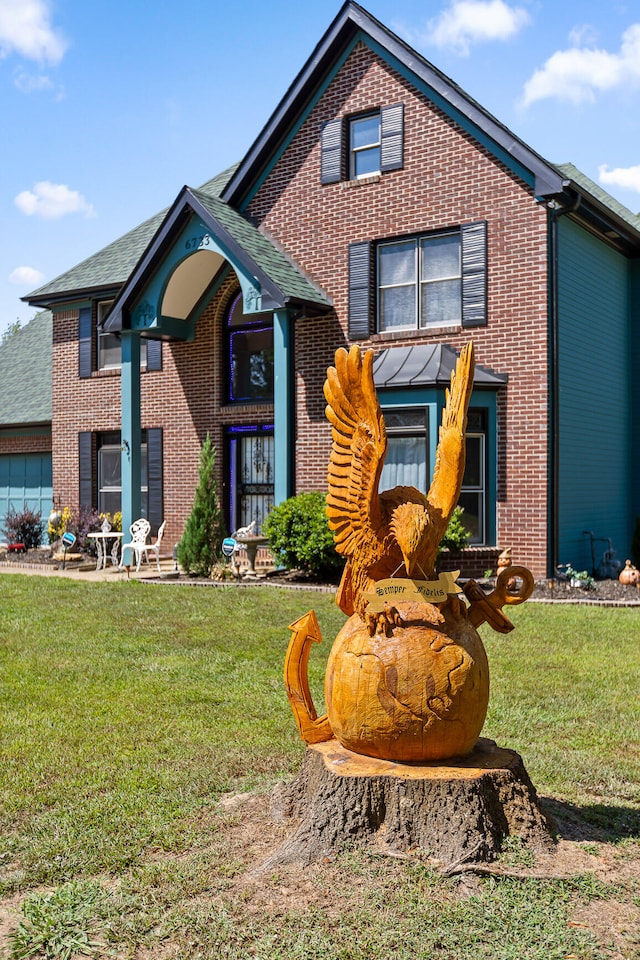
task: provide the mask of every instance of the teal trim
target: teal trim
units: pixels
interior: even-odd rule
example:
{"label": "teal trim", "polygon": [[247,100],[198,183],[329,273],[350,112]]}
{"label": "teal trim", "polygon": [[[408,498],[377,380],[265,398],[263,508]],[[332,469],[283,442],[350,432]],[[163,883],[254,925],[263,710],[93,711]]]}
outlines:
{"label": "teal trim", "polygon": [[290,311],[285,309],[274,311],[273,341],[274,345],[274,447],[275,469],[274,499],[276,505],[293,495],[293,467],[295,451],[293,399],[294,384],[292,351],[293,347],[293,338],[292,331],[293,323]]}
{"label": "teal trim", "polygon": [[414,73],[373,39],[363,34],[360,38],[379,56],[389,64],[397,72],[430,100],[450,118],[493,154],[500,161],[532,188],[535,188],[535,178],[532,172],[517,160],[476,125],[450,102]]}
{"label": "teal trim", "polygon": [[535,175],[483,131],[445,98],[403,64],[366,33],[360,30],[351,41],[306,106],[287,135],[279,144],[278,151],[271,159],[244,198],[239,208],[241,212],[245,211],[305,122],[349,57],[358,43],[363,42],[385,62],[431,101],[450,118],[488,150],[502,163],[529,186],[535,189]]}
{"label": "teal trim", "polygon": [[225,263],[220,266],[215,276],[215,285],[208,287],[206,293],[187,320],[162,316],[161,306],[167,287],[176,269],[190,256],[203,250],[218,254],[234,271],[242,288],[245,314],[260,313],[262,306],[262,293],[256,286],[256,281],[234,257],[229,249],[213,235],[201,219],[193,215],[164,256],[160,265],[137,299],[131,311],[131,329],[153,331],[160,336],[167,336],[173,339],[193,340],[195,335],[195,325],[200,314],[219,288],[222,279],[219,275],[225,268]]}
{"label": "teal trim", "polygon": [[[346,48],[341,56],[311,99],[307,101],[307,106],[287,135],[279,144],[279,148],[270,161],[264,168],[259,178],[254,181],[252,188],[245,196],[238,208],[240,212],[244,212],[275,167],[286,150],[308,118],[310,114],[327,90],[337,73],[341,70],[360,38],[359,33]],[[320,177],[320,170],[317,175]]]}
{"label": "teal trim", "polygon": [[632,531],[630,527],[633,445],[632,425],[633,391],[637,389],[637,370],[630,367],[629,351],[632,344],[630,262],[620,253],[566,216],[558,221],[558,333],[557,340],[558,386],[558,562],[590,570],[592,565],[589,530],[599,539],[596,566],[610,538],[619,560],[628,556]]}
{"label": "teal trim", "polygon": [[[378,393],[382,410],[415,407],[426,408],[428,424],[428,478],[432,477],[435,467],[437,446],[442,415],[446,400],[445,388],[432,388],[380,389]],[[486,410],[486,496],[485,500],[486,518],[486,545],[495,545],[497,536],[497,468],[498,460],[497,437],[497,393],[489,390],[473,390],[469,407]]]}
{"label": "teal trim", "polygon": [[[123,330],[121,334],[121,407],[122,411],[121,432],[122,453],[121,460],[121,474],[122,496],[121,502],[123,539],[126,543],[130,525],[141,516],[141,422],[140,399],[140,335],[134,331]],[[127,559],[123,554],[122,563],[126,563]],[[128,557],[128,562],[132,563],[132,558]]]}

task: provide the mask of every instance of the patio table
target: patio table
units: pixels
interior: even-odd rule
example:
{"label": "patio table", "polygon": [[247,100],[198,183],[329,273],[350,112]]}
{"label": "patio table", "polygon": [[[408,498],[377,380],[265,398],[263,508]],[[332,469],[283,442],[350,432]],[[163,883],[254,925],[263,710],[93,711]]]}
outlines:
{"label": "patio table", "polygon": [[[120,542],[123,536],[122,532],[110,530],[106,531],[91,532],[87,534],[87,537],[95,540],[97,548],[97,558],[96,571],[106,567],[109,554],[111,558],[113,566],[118,566]],[[111,539],[113,542],[110,552],[108,544]]]}

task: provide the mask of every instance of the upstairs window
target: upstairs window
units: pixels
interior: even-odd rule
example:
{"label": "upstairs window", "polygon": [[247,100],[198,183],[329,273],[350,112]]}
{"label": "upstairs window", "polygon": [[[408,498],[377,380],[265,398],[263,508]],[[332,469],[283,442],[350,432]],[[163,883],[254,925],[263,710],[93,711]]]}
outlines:
{"label": "upstairs window", "polygon": [[461,238],[459,232],[382,244],[378,248],[378,330],[384,331],[434,327],[461,323],[462,308],[461,261]]}
{"label": "upstairs window", "polygon": [[391,334],[400,331],[426,331],[453,325],[468,327],[484,326],[487,322],[487,225],[484,220],[441,231],[404,238],[357,241],[350,244],[348,253],[349,289],[348,333],[351,340],[368,339],[373,332]]}
{"label": "upstairs window", "polygon": [[[101,332],[101,325],[115,301],[101,301],[97,303],[97,369],[121,369],[121,345],[119,337],[115,334]],[[147,367],[147,342],[144,338],[140,340],[140,367]]]}
{"label": "upstairs window", "polygon": [[396,104],[349,117],[332,119],[325,124],[321,133],[321,184],[336,183],[346,179],[356,180],[373,174],[402,169],[404,156],[404,113],[403,104]]}
{"label": "upstairs window", "polygon": [[375,173],[379,173],[381,168],[381,129],[380,112],[368,116],[352,119],[349,123],[349,179],[355,179]]}

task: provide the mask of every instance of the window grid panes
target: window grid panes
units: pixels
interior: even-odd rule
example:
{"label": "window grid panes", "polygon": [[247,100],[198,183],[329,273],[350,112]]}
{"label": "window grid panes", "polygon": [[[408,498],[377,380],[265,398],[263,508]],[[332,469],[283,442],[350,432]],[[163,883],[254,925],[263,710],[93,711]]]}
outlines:
{"label": "window grid panes", "polygon": [[[121,511],[122,493],[121,470],[121,460],[122,452],[120,444],[104,443],[98,447],[98,513],[108,513],[112,515]],[[147,468],[148,464],[147,449],[147,443],[142,443],[141,448],[141,515],[147,517],[148,499],[148,489]]]}
{"label": "window grid panes", "polygon": [[[101,332],[100,325],[106,317],[114,301],[102,301],[97,304],[97,320],[98,326],[97,349],[97,365],[99,370],[106,369],[121,369],[121,340],[116,334]],[[146,367],[147,357],[147,341],[141,338],[140,345],[140,361],[141,367]]]}
{"label": "window grid panes", "polygon": [[356,179],[371,174],[380,172],[381,166],[381,134],[380,113],[353,119],[349,123],[350,143],[350,179]]}
{"label": "window grid panes", "polygon": [[243,311],[243,295],[239,292],[231,304],[227,317],[227,337],[229,360],[228,396],[230,402],[265,401],[273,401],[274,369],[273,326],[272,317],[245,315]]}
{"label": "window grid panes", "polygon": [[462,297],[461,268],[461,240],[459,232],[381,244],[378,248],[378,328],[382,331],[423,328],[461,323]]}

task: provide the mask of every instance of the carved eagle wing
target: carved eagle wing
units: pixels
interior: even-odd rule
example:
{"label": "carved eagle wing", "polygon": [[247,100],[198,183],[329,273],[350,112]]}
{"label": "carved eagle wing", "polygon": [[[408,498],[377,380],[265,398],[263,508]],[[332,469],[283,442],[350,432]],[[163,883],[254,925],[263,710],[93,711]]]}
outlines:
{"label": "carved eagle wing", "polygon": [[328,472],[327,515],[337,551],[348,558],[357,554],[374,562],[383,552],[382,521],[378,488],[387,447],[386,429],[373,382],[373,352],[369,351],[363,356],[356,344],[348,352],[341,347],[335,354],[335,367],[328,368],[324,391],[327,403],[326,415],[332,427],[332,446]]}
{"label": "carved eagle wing", "polygon": [[427,497],[430,508],[430,513],[436,527],[436,545],[444,535],[450,516],[458,502],[465,468],[465,433],[468,405],[473,386],[474,368],[473,342],[469,342],[462,350],[451,375],[450,386],[447,390],[445,407],[440,428],[435,467],[432,481]]}

